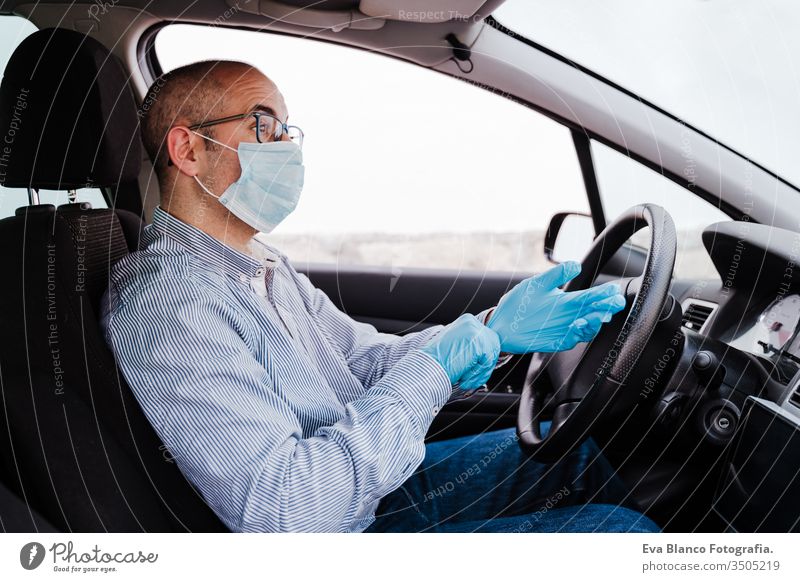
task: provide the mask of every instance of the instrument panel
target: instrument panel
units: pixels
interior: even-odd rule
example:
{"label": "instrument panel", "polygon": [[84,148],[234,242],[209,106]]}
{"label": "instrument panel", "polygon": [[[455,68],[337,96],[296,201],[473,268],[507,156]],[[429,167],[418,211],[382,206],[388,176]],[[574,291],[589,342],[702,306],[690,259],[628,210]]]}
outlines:
{"label": "instrument panel", "polygon": [[767,359],[774,363],[778,379],[787,383],[800,368],[800,338],[798,331],[800,320],[800,294],[793,293],[779,297],[770,303],[757,317],[754,322],[742,325],[738,334],[726,342],[731,346]]}

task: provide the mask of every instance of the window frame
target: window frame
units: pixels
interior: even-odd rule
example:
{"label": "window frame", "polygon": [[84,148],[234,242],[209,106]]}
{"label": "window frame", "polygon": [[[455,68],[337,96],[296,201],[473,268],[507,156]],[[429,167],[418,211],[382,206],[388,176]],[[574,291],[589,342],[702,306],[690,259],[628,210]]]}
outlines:
{"label": "window frame", "polygon": [[[594,220],[594,211],[600,201],[599,192],[596,197],[591,196],[586,186],[587,180],[596,182],[596,177],[589,176],[581,161],[581,155],[574,137],[576,132],[586,134],[582,127],[567,123],[558,116],[525,100],[519,99],[504,93],[498,93],[496,88],[486,84],[470,81],[457,75],[422,66],[417,63],[398,57],[373,51],[365,51],[389,59],[395,59],[431,72],[449,77],[471,86],[476,87],[520,105],[557,123],[570,132],[573,137],[573,145],[580,169],[588,204]],[[215,28],[207,23],[187,21],[162,21],[147,28],[139,38],[136,49],[140,71],[148,87],[164,72],[159,62],[155,48],[156,36],[169,25],[182,24]],[[271,31],[245,26],[225,26],[229,29],[278,36],[283,36],[305,41],[324,44],[331,44],[359,50],[366,50],[354,45],[334,42],[326,39],[316,38],[276,31]]]}
{"label": "window frame", "polygon": [[[733,220],[741,220],[741,213],[735,207],[696,184],[690,183],[689,179],[645,158],[633,151],[527,100],[499,91],[491,85],[471,81],[454,73],[449,73],[426,67],[399,57],[377,52],[382,57],[400,60],[435,73],[442,74],[512,101],[559,124],[570,132],[583,181],[596,236],[608,225],[599,189],[597,173],[591,150],[591,141],[595,140],[660,174],[716,208]],[[163,71],[155,51],[155,40],[160,31],[173,24],[213,27],[207,23],[190,21],[162,21],[146,29],[141,35],[137,44],[137,56],[142,76],[149,86]],[[261,29],[245,26],[225,26],[230,29],[272,35],[285,36],[317,43],[330,44],[363,50],[357,46],[321,38],[315,38],[279,31]],[[565,57],[514,33],[489,15],[485,20],[486,25],[512,36],[529,47],[546,53],[564,62],[569,62]],[[693,127],[673,115],[642,99],[630,91],[613,83],[595,72],[570,62],[570,65],[578,69],[583,73],[614,87],[636,98],[645,105],[663,113],[688,127]],[[747,216],[749,222],[758,223],[754,218]]]}

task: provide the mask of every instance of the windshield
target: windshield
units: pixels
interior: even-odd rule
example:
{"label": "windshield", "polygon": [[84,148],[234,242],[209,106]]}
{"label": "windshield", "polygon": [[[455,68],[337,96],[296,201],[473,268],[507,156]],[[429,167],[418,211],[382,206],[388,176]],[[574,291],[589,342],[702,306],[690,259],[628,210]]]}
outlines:
{"label": "windshield", "polygon": [[659,3],[636,0],[507,0],[493,15],[507,28],[589,69],[662,108],[796,185],[800,185],[800,39],[796,32],[800,24],[800,4],[795,0],[728,0],[721,2],[702,0],[673,0]]}

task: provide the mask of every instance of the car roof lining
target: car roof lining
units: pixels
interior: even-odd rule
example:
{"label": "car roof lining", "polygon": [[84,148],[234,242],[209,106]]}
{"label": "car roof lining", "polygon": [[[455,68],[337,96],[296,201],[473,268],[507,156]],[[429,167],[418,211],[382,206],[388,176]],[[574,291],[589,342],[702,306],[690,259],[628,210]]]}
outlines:
{"label": "car roof lining", "polygon": [[[62,27],[88,33],[102,42],[131,69],[131,81],[139,97],[143,96],[151,80],[138,73],[138,42],[146,30],[156,25],[167,23],[193,23],[287,34],[362,48],[396,57],[427,67],[433,67],[450,59],[453,55],[452,46],[445,38],[452,33],[464,45],[471,46],[484,26],[483,17],[501,4],[502,0],[482,0],[481,12],[473,18],[427,23],[387,20],[379,29],[318,28],[230,8],[230,4],[236,5],[236,0],[199,1],[188,7],[173,2],[161,1],[130,0],[108,7],[105,12],[96,8],[99,3],[78,3],[56,0],[47,2],[21,2],[8,4],[13,12],[31,20],[38,28]],[[332,25],[342,22],[340,18],[334,18]],[[271,4],[271,0],[262,0],[262,3]],[[298,3],[307,0],[291,0]]]}

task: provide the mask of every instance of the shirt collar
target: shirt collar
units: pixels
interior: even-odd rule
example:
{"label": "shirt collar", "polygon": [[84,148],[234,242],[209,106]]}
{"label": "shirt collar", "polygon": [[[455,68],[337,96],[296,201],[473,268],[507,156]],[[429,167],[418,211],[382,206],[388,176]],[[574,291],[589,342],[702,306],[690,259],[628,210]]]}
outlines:
{"label": "shirt collar", "polygon": [[215,268],[223,271],[241,280],[245,277],[250,278],[263,276],[268,268],[273,268],[280,262],[282,255],[278,250],[262,241],[257,241],[264,249],[264,257],[259,259],[240,252],[225,244],[199,229],[184,222],[157,206],[154,211],[151,226],[157,233],[165,235],[176,241],[205,262]]}

